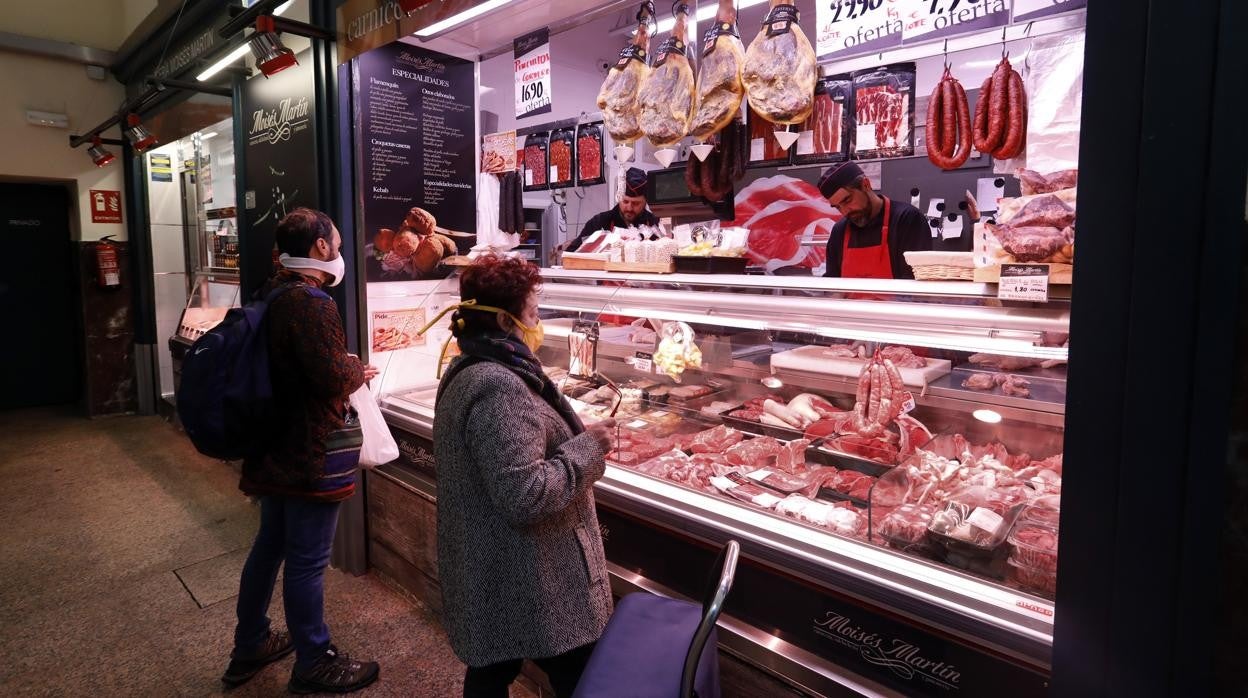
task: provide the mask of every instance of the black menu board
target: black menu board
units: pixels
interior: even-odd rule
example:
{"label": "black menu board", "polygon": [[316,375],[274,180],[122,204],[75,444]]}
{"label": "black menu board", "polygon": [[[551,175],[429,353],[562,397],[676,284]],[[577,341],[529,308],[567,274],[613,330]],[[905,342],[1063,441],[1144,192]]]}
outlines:
{"label": "black menu board", "polygon": [[244,173],[245,199],[243,203],[245,234],[239,240],[246,250],[242,255],[242,281],[245,294],[254,291],[273,272],[273,253],[277,223],[290,211],[301,206],[320,208],[317,172],[315,113],[317,107],[311,50],[298,54],[298,65],[267,78],[258,75],[244,82],[242,93],[245,144]]}
{"label": "black menu board", "polygon": [[[444,277],[450,270],[439,262],[447,256],[466,253],[475,239],[450,233],[475,233],[475,81],[473,63],[398,42],[358,56],[355,77],[361,206],[369,281],[417,280]],[[435,219],[413,211],[413,207],[426,210]]]}

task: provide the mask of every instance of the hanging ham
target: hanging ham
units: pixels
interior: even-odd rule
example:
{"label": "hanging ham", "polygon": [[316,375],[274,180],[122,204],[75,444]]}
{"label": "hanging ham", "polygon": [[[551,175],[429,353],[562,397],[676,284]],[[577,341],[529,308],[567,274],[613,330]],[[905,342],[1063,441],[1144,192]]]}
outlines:
{"label": "hanging ham", "polygon": [[689,7],[681,2],[675,9],[676,22],[672,36],[661,45],[656,56],[656,63],[642,83],[638,97],[640,128],[654,146],[661,148],[673,146],[686,135],[693,112],[695,97],[694,73],[687,56],[687,27]]}
{"label": "hanging ham", "polygon": [[782,125],[800,123],[808,117],[813,109],[815,84],[817,77],[816,55],[813,48],[798,24],[798,12],[792,0],[771,0],[770,9],[761,29],[746,51],[742,72],[742,80],[752,108],[767,121]]}
{"label": "hanging ham", "polygon": [[745,59],[745,53],[736,25],[736,12],[733,0],[720,0],[715,26],[708,30],[704,38],[698,75],[696,112],[691,124],[690,133],[703,142],[724,128],[738,114],[746,90],[742,83],[741,72]]}
{"label": "hanging ham", "polygon": [[637,15],[638,27],[634,40],[620,52],[616,65],[612,67],[598,94],[597,105],[602,112],[607,130],[616,144],[631,145],[643,135],[639,121],[638,93],[650,70],[648,62],[650,5],[645,3]]}

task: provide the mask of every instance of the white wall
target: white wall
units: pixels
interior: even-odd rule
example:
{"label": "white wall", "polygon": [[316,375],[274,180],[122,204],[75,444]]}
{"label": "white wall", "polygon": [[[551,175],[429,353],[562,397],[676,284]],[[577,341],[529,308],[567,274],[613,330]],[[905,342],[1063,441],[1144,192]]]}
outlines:
{"label": "white wall", "polygon": [[[96,168],[86,153],[86,147],[70,149],[67,137],[78,130],[90,128],[113,112],[124,98],[122,86],[110,78],[100,82],[88,78],[84,66],[66,62],[0,51],[0,176],[9,178],[69,181],[76,192],[77,207],[71,216],[75,240],[94,240],[109,234],[120,240],[125,239],[125,224],[96,224],[90,222],[89,193],[90,189],[123,190],[123,176],[119,160],[105,168]],[[29,125],[26,120],[27,109],[69,114],[70,130]],[[120,148],[109,147],[120,159]],[[119,137],[115,128],[107,135]]]}
{"label": "white wall", "polygon": [[40,0],[36,3],[19,0],[5,0],[0,5],[0,31],[73,43],[112,51],[118,48],[134,27],[129,21],[136,16],[135,24],[146,16],[142,6],[149,5],[147,12],[156,7],[153,0],[92,0],[88,3],[81,0]]}

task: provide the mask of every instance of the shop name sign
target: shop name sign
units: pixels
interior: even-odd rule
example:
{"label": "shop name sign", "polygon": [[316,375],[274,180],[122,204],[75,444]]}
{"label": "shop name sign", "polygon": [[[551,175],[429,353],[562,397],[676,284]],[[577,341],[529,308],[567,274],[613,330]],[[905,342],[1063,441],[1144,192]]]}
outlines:
{"label": "shop name sign", "polygon": [[907,681],[917,680],[947,690],[960,690],[961,673],[953,664],[924,657],[922,648],[910,642],[897,638],[890,638],[857,625],[849,617],[828,611],[823,619],[814,619],[814,632],[855,652],[868,663],[887,669],[900,678]]}
{"label": "shop name sign", "polygon": [[405,13],[396,0],[346,0],[338,7],[338,63],[344,63],[367,51],[386,45],[482,3],[488,0],[422,0],[411,13]]}
{"label": "shop name sign", "polygon": [[294,134],[309,127],[311,106],[309,98],[305,97],[281,99],[276,109],[258,109],[253,114],[249,134],[249,143],[253,145],[265,142],[273,144],[288,140]]}
{"label": "shop name sign", "polygon": [[[439,74],[444,74],[446,70],[446,65],[432,58],[414,56],[410,51],[402,51],[396,60],[411,70],[396,67],[390,70],[395,77],[400,77],[441,87],[450,87],[450,82],[445,79],[435,77],[428,73]],[[450,98],[445,95],[438,95],[446,98]]]}

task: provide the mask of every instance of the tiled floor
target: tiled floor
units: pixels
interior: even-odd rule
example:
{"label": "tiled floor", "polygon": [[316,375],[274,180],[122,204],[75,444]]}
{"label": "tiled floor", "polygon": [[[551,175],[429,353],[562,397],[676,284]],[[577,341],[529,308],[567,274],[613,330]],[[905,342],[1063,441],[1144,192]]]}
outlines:
{"label": "tiled floor", "polygon": [[[128,417],[91,421],[63,409],[0,412],[0,478],[5,484],[0,516],[0,696],[199,696],[224,694],[219,679],[231,650],[238,576],[258,524],[258,509],[237,490],[237,472],[230,464],[199,456],[184,436],[158,417]],[[339,649],[382,664],[381,680],[357,696],[453,697],[460,695],[463,666],[454,656],[436,616],[425,607],[370,575],[358,577],[331,570],[326,578],[326,613]],[[788,688],[721,653],[721,673],[725,698],[797,695]],[[287,657],[229,695],[241,697],[283,695],[293,659]],[[269,614],[283,628],[280,591]],[[513,698],[534,696],[518,683],[512,689]]]}

